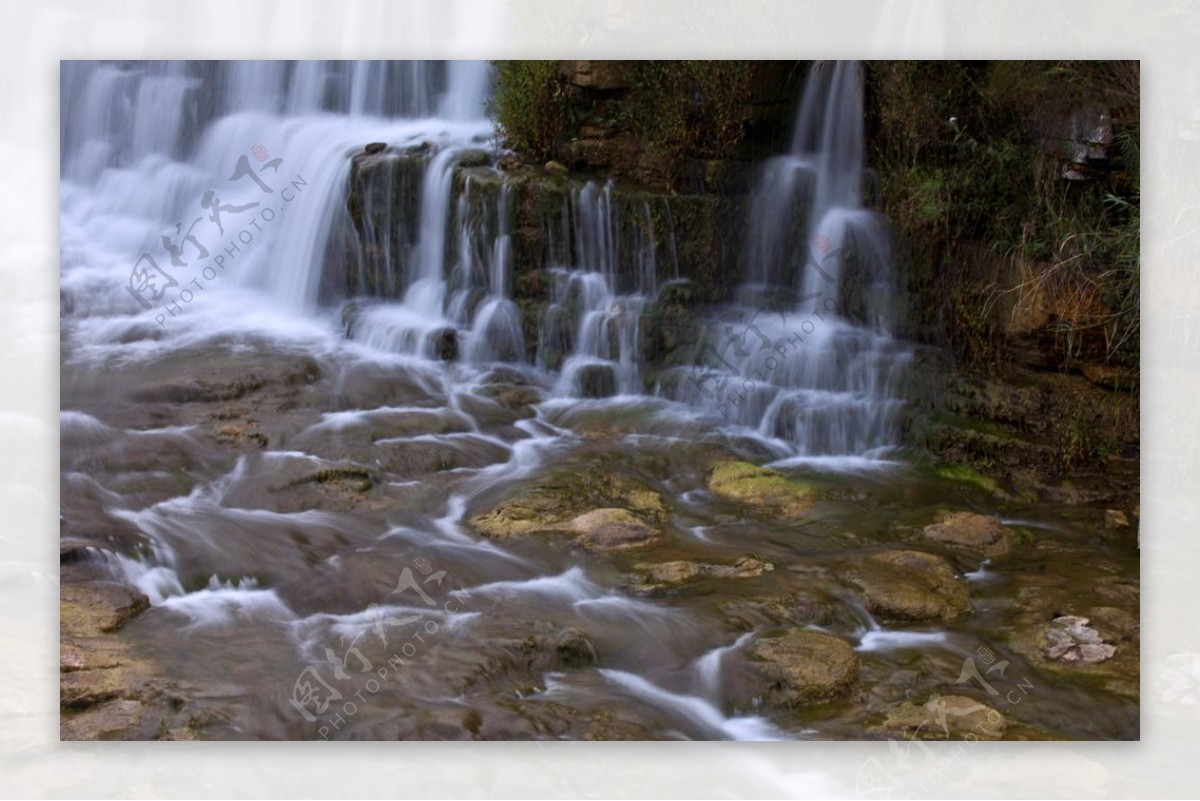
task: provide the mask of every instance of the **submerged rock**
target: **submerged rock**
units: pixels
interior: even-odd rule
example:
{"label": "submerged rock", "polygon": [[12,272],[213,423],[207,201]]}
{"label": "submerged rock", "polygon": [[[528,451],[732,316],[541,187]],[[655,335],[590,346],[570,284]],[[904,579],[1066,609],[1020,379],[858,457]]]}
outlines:
{"label": "submerged rock", "polygon": [[943,558],[917,551],[888,551],[869,556],[853,566],[848,578],[862,590],[866,597],[868,609],[873,613],[889,618],[904,620],[950,620],[969,609],[967,586],[956,576],[951,566]]}
{"label": "submerged rock", "polygon": [[943,517],[939,522],[925,527],[922,534],[927,538],[935,541],[971,549],[991,558],[1006,555],[1012,548],[1017,540],[1014,532],[1006,527],[995,517],[967,512],[954,512]]}
{"label": "submerged rock", "polygon": [[644,574],[646,581],[638,587],[641,589],[654,589],[664,586],[681,584],[695,579],[704,577],[724,579],[757,577],[775,569],[773,564],[750,557],[744,557],[731,565],[713,564],[682,560],[659,563],[640,563],[634,568]]}
{"label": "submerged rock", "polygon": [[907,701],[894,705],[887,710],[885,720],[872,730],[877,732],[904,735],[909,738],[932,739],[983,739],[992,740],[1000,738],[1007,728],[1007,721],[1001,713],[989,706],[968,697],[952,695],[946,696],[934,695],[923,706]]}
{"label": "submerged rock", "polygon": [[858,679],[858,661],[852,647],[842,639],[828,634],[802,629],[793,629],[782,637],[756,640],[749,653],[756,661],[756,669],[768,684],[768,696],[776,702],[791,706],[829,701],[848,693]]}
{"label": "submerged rock", "polygon": [[788,477],[776,470],[740,461],[720,462],[709,471],[707,482],[709,490],[718,497],[774,511],[786,517],[798,517],[810,511],[815,504],[817,494],[810,485]]}

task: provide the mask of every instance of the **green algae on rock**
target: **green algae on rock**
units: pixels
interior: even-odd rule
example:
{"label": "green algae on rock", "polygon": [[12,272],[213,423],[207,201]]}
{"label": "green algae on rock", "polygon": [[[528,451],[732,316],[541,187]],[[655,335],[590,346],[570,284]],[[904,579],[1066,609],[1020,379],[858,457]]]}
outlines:
{"label": "green algae on rock", "polygon": [[[502,539],[534,533],[554,533],[575,532],[587,536],[586,527],[599,527],[607,524],[638,525],[651,530],[666,521],[666,509],[658,493],[612,471],[591,469],[574,469],[564,471],[487,511],[470,517],[469,523],[485,536],[495,539]],[[605,512],[600,516],[579,518],[594,512]]]}
{"label": "green algae on rock", "polygon": [[799,517],[811,510],[816,503],[816,491],[804,482],[785,476],[782,472],[741,461],[718,462],[708,473],[707,484],[710,491],[718,497],[777,512],[786,517]]}

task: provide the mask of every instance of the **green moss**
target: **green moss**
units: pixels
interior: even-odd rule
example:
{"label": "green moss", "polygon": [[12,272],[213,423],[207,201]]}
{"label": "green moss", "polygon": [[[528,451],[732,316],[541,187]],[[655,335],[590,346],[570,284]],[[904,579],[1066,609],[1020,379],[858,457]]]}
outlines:
{"label": "green moss", "polygon": [[811,510],[816,501],[816,490],[807,483],[790,478],[775,470],[740,461],[728,461],[719,463],[710,470],[708,477],[708,487],[716,496],[754,506],[770,508],[786,516],[799,516]]}
{"label": "green moss", "polygon": [[999,488],[996,481],[983,475],[969,466],[961,464],[942,464],[935,467],[935,474],[941,478],[973,484],[989,493],[993,493]]}

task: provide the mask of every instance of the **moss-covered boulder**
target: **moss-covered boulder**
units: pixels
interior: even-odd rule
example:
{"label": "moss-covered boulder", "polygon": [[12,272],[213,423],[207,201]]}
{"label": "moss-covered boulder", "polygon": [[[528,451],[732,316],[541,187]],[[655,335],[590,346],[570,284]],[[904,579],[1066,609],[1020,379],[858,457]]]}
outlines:
{"label": "moss-covered boulder", "polygon": [[953,619],[969,609],[968,592],[965,583],[957,577],[952,567],[942,558],[926,553],[907,550],[897,550],[873,554],[849,566],[848,579],[860,588],[865,596],[867,608],[874,614],[891,619],[910,621]]}
{"label": "moss-covered boulder", "polygon": [[780,637],[756,640],[750,651],[757,672],[766,683],[767,696],[772,702],[788,706],[831,701],[846,694],[852,689],[858,678],[858,661],[853,649],[846,641],[829,634],[797,628]]}
{"label": "moss-covered boulder", "polygon": [[708,473],[707,484],[710,491],[717,497],[774,512],[786,517],[800,517],[810,511],[816,503],[817,495],[813,487],[804,482],[789,477],[778,471],[741,461],[718,462]]}
{"label": "moss-covered boulder", "polygon": [[1002,524],[996,517],[968,512],[955,512],[944,515],[939,522],[926,526],[923,530],[923,537],[934,541],[973,550],[990,558],[1002,556],[1008,553],[1016,543],[1017,539],[1015,532]]}
{"label": "moss-covered boulder", "polygon": [[592,545],[620,538],[612,526],[637,526],[655,530],[667,520],[667,510],[659,493],[611,470],[576,468],[557,473],[488,511],[473,515],[468,522],[483,535],[495,539],[541,533],[575,533],[585,537],[581,544],[588,544],[588,537],[606,526],[611,528],[593,538]]}

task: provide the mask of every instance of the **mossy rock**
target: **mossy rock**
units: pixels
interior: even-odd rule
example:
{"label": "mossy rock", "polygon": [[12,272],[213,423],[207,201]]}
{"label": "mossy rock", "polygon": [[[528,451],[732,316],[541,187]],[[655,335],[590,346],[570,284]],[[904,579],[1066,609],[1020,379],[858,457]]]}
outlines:
{"label": "mossy rock", "polygon": [[801,517],[812,509],[817,499],[817,492],[810,484],[788,477],[776,470],[741,461],[718,462],[708,473],[707,484],[710,491],[717,497],[772,511],[787,517]]}
{"label": "mossy rock", "polygon": [[989,493],[995,493],[999,487],[995,480],[984,475],[967,465],[942,463],[934,467],[934,473],[941,478],[971,484]]}
{"label": "mossy rock", "polygon": [[940,521],[925,527],[922,534],[925,538],[939,542],[968,549],[979,553],[989,558],[999,557],[1009,553],[1018,541],[1018,534],[1002,524],[996,517],[968,512],[953,512],[943,516]]}
{"label": "mossy rock", "polygon": [[866,597],[867,607],[872,613],[888,618],[911,621],[952,619],[969,610],[968,589],[956,575],[952,567],[943,558],[917,551],[887,551],[868,556],[851,567],[848,578],[861,589]]}
{"label": "mossy rock", "polygon": [[858,661],[853,649],[846,641],[829,634],[797,628],[780,637],[756,640],[749,653],[755,661],[755,669],[768,683],[767,694],[774,702],[787,706],[827,702],[847,694],[857,681],[859,672]]}
{"label": "mossy rock", "polygon": [[607,519],[610,525],[637,525],[653,530],[666,521],[668,514],[661,497],[657,492],[612,471],[600,469],[573,469],[561,472],[488,511],[472,516],[468,522],[486,537],[500,539],[537,533],[562,533],[582,530],[571,524],[586,513],[603,512],[611,518],[618,514],[628,515],[628,520]]}

